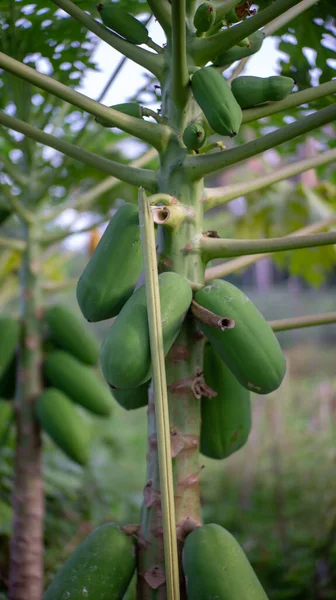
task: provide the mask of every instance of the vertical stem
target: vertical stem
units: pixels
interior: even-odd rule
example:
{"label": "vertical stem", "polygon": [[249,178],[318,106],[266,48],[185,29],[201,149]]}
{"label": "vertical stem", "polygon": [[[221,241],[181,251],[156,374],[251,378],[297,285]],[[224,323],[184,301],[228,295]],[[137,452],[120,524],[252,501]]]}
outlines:
{"label": "vertical stem", "polygon": [[[166,359],[166,365],[173,468],[175,508],[177,524],[187,518],[200,521],[199,458],[200,414],[200,401],[194,396],[193,385],[202,368],[203,358],[203,345],[192,317],[188,317],[185,322],[177,339]],[[194,217],[182,223],[177,230],[161,230],[159,270],[174,270],[190,280],[201,283],[204,279],[204,267],[199,254],[185,256],[183,249],[193,236],[200,235],[202,230],[202,208],[203,182],[191,182],[186,178],[183,166],[184,150],[177,140],[172,140],[165,153],[161,155],[160,184],[160,192],[170,194],[194,211]],[[139,545],[138,584],[138,598],[142,600],[166,600],[167,596],[164,572],[164,556],[161,501],[157,449],[156,442],[155,409],[152,392],[150,394],[148,412],[148,438],[147,473]],[[180,594],[182,600],[187,600],[182,567],[180,565]],[[182,541],[178,539],[179,549],[179,558],[181,562]]]}
{"label": "vertical stem", "polygon": [[186,17],[185,0],[172,0],[172,87],[171,94],[172,100],[176,105],[177,107],[182,108],[185,106],[188,94],[189,72],[188,74],[186,47]]}
{"label": "vertical stem", "polygon": [[11,549],[9,600],[41,600],[43,588],[43,524],[44,510],[41,465],[41,439],[40,430],[34,415],[34,403],[42,388],[41,373],[41,293],[39,273],[40,269],[40,250],[38,240],[38,223],[24,224],[26,241],[27,246],[21,268],[21,287],[23,331],[19,353],[18,381],[15,405],[17,436],[15,460],[15,472],[13,496],[14,516]]}

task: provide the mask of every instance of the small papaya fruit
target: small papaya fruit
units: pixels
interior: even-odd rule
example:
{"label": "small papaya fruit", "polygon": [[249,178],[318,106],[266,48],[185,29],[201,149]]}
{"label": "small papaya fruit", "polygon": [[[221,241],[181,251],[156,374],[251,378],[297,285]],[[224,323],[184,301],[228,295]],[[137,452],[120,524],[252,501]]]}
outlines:
{"label": "small papaya fruit", "polygon": [[204,129],[201,124],[193,123],[188,125],[185,129],[183,133],[183,142],[189,151],[197,151],[201,147],[202,147],[204,143],[206,138],[206,134]]}
{"label": "small papaya fruit", "polygon": [[292,78],[284,76],[273,76],[265,78],[250,76],[242,76],[233,80],[231,86],[232,92],[241,108],[247,108],[271,101],[278,101],[283,99],[289,95],[293,88],[295,83]]}
{"label": "small papaya fruit", "polygon": [[[142,118],[143,114],[142,113],[142,107],[139,103],[135,102],[130,102],[126,103],[118,104],[108,107],[130,116],[138,118]],[[111,123],[96,116],[95,121],[105,127],[113,128],[117,126],[112,126]]]}
{"label": "small papaya fruit", "polygon": [[191,79],[191,83],[192,91],[196,101],[199,105],[208,121],[211,128],[220,135],[233,137],[238,133],[242,120],[242,111],[231,90],[225,79],[214,69],[211,66],[198,69],[193,75]]}
{"label": "small papaya fruit", "polygon": [[148,394],[149,382],[146,382],[138,387],[129,389],[121,388],[112,388],[111,386],[111,391],[114,398],[118,403],[121,406],[127,410],[134,410],[148,405]]}
{"label": "small papaya fruit", "polygon": [[232,47],[226,51],[216,57],[213,61],[213,65],[215,66],[228,68],[233,62],[240,60],[246,57],[251,56],[257,52],[258,52],[262,45],[265,38],[265,34],[261,31],[258,31],[249,36],[249,46],[244,46],[242,47],[238,45]]}
{"label": "small papaya fruit", "polygon": [[89,447],[90,431],[87,423],[80,414],[70,399],[65,396],[60,390],[50,388],[43,391],[37,400],[35,406],[37,418],[42,428],[62,451],[70,458],[82,466],[86,465],[89,459]]}
{"label": "small papaya fruit", "polygon": [[87,323],[79,316],[75,314],[66,306],[62,304],[58,304],[47,308],[44,315],[44,319],[48,330],[48,339],[57,346],[71,353],[79,360],[90,365],[96,365],[99,357],[99,347],[97,339],[89,329]]}
{"label": "small papaya fruit", "polygon": [[116,3],[105,4],[101,3],[97,7],[98,12],[99,12],[104,25],[129,42],[136,45],[146,44],[149,38],[148,31],[144,24],[138,20]]}
{"label": "small papaya fruit", "polygon": [[112,410],[112,398],[108,387],[105,383],[91,367],[84,365],[70,354],[63,351],[56,351],[49,354],[44,361],[44,369],[47,379],[53,386],[61,391],[74,402],[82,406],[91,412],[103,416],[109,416]]}
{"label": "small papaya fruit", "polygon": [[82,600],[86,598],[94,600],[122,600],[134,573],[136,564],[136,550],[132,537],[126,535],[116,523],[107,523],[100,526],[88,535],[70,556],[60,569],[43,595],[43,600]]}
{"label": "small papaya fruit", "polygon": [[20,328],[19,321],[11,317],[2,317],[0,320],[0,379],[7,370],[14,356],[15,352],[19,339],[20,332]]}
{"label": "small papaya fruit", "polygon": [[[145,285],[141,285],[134,293],[126,303],[103,340],[100,356],[102,369],[106,380],[112,386],[118,388],[137,388],[151,378],[151,358]],[[159,275],[159,284],[164,350],[166,355],[178,334],[185,316],[190,306],[192,299],[192,292],[187,280],[175,272],[166,272]]]}
{"label": "small papaya fruit", "polygon": [[280,386],[286,371],[286,361],[278,341],[271,327],[248,297],[239,289],[227,281],[216,279],[195,293],[195,301],[205,308],[220,316],[233,320],[235,324],[234,328],[224,330],[199,322],[200,327],[217,353],[244,387],[258,394],[267,394],[275,390]]}
{"label": "small papaya fruit", "polygon": [[206,524],[195,529],[188,535],[184,544],[182,561],[186,583],[188,600],[208,600],[212,599],[227,600],[268,600],[265,592],[246,556],[243,550],[234,537],[225,529],[217,524]]}
{"label": "small papaya fruit", "polygon": [[240,449],[247,441],[251,428],[251,415],[250,392],[240,384],[226,365],[216,353],[210,344],[206,343],[204,351],[204,377],[206,384],[218,394],[212,398],[203,397],[201,401],[201,427],[200,450],[203,455],[216,459],[224,459]]}
{"label": "small papaya fruit", "polygon": [[200,3],[195,13],[193,22],[198,36],[203,33],[208,31],[214,25],[216,18],[216,8],[214,3],[207,1]]}
{"label": "small papaya fruit", "polygon": [[134,205],[127,203],[120,207],[112,218],[100,240],[91,258],[79,279],[76,290],[78,303],[84,317],[89,321],[95,322],[111,318],[118,314],[127,300],[131,296],[143,269],[143,262],[138,211]]}

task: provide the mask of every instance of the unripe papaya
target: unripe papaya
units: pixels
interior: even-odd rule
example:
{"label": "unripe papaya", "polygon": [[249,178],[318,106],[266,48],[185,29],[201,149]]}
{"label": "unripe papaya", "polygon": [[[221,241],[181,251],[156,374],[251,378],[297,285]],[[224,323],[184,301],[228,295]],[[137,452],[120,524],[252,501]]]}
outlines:
{"label": "unripe papaya", "polygon": [[206,1],[199,5],[195,13],[193,22],[197,32],[197,34],[201,34],[208,31],[214,24],[216,19],[216,9],[214,4],[210,2]]}
{"label": "unripe papaya", "polygon": [[132,537],[125,535],[116,523],[107,523],[97,528],[91,533],[85,539],[70,556],[56,575],[43,596],[43,600],[82,600],[86,598],[94,600],[122,600],[131,580],[135,570],[136,552]]}
{"label": "unripe papaya", "polygon": [[7,370],[14,356],[17,344],[18,344],[20,332],[20,328],[19,321],[11,317],[2,317],[0,320],[0,379]]}
{"label": "unripe papaya", "polygon": [[[127,302],[114,322],[103,341],[100,355],[102,368],[105,378],[111,386],[118,388],[136,388],[151,379],[151,359],[145,284],[138,288]],[[187,311],[192,301],[192,291],[186,279],[174,272],[166,272],[159,275],[159,283],[164,351],[166,355],[178,334]]]}
{"label": "unripe papaya", "polygon": [[197,151],[204,143],[206,138],[206,134],[204,129],[201,124],[193,123],[186,127],[183,133],[183,142],[189,151]]}
{"label": "unripe papaya", "polygon": [[241,448],[247,441],[251,428],[251,417],[250,392],[240,384],[223,361],[216,353],[210,344],[206,342],[204,353],[204,378],[207,385],[217,393],[217,397],[209,398],[203,397],[201,401],[201,427],[200,450],[203,455],[216,459],[224,459]]}
{"label": "unripe papaya", "polygon": [[138,387],[129,389],[113,388],[111,386],[111,391],[113,396],[120,406],[121,406],[127,410],[134,410],[146,406],[148,403],[148,394],[149,382],[146,382]]}
{"label": "unripe papaya", "polygon": [[0,444],[1,444],[3,436],[5,435],[8,428],[13,417],[14,412],[13,410],[13,406],[5,400],[0,399]]}
{"label": "unripe papaya", "polygon": [[220,316],[235,321],[235,327],[225,330],[199,322],[199,326],[208,338],[217,353],[244,387],[258,394],[267,394],[275,390],[280,386],[286,371],[286,361],[278,341],[271,327],[251,301],[242,291],[227,281],[216,279],[195,293],[195,301],[205,308]]}
{"label": "unripe papaya", "polygon": [[59,347],[71,353],[79,360],[90,365],[96,365],[99,357],[99,347],[97,339],[88,328],[88,326],[83,320],[64,305],[58,304],[46,309],[44,317],[48,330],[48,336],[50,341]]}
{"label": "unripe papaya", "polygon": [[148,39],[148,31],[144,24],[139,21],[116,3],[110,3],[108,4],[98,4],[97,9],[105,26],[106,26],[132,44],[138,45],[147,43]]}
{"label": "unripe papaya", "polygon": [[183,567],[186,583],[188,600],[208,600],[212,599],[225,600],[267,600],[267,596],[245,554],[243,550],[236,540],[227,530],[216,524],[206,524],[195,529],[187,536],[183,549]]}
{"label": "unripe papaya", "polygon": [[[124,114],[138,118],[142,118],[142,107],[139,103],[135,102],[127,102],[129,103],[116,104],[109,107],[120,112]],[[105,127],[109,127],[112,128],[117,126],[110,125],[112,124],[104,119],[97,117],[95,119],[96,122]]]}
{"label": "unripe papaya", "polygon": [[99,242],[91,258],[79,279],[77,286],[77,300],[84,317],[89,321],[95,322],[111,318],[117,315],[133,292],[143,269],[143,261],[138,212],[136,207],[131,204],[124,204],[115,213]]}
{"label": "unripe papaya", "polygon": [[273,76],[265,78],[250,76],[242,76],[233,80],[231,86],[232,92],[241,108],[246,108],[272,101],[278,101],[283,99],[289,95],[293,88],[295,83],[292,78],[283,76]]}
{"label": "unripe papaya", "polygon": [[0,397],[7,399],[5,400],[10,400],[14,398],[16,389],[17,369],[17,359],[15,355],[7,368],[3,373],[0,379]]}
{"label": "unripe papaya", "polygon": [[50,388],[43,391],[36,401],[36,414],[42,428],[50,437],[59,448],[70,458],[81,465],[86,465],[89,459],[89,445],[90,433],[88,425],[69,398],[57,389]]}
{"label": "unripe papaya", "polygon": [[196,100],[213,130],[221,135],[233,137],[238,133],[242,120],[242,112],[240,107],[232,93],[230,88],[226,81],[221,74],[211,67],[205,67],[197,70],[193,75],[191,81],[192,91]]}
{"label": "unripe papaya", "polygon": [[71,355],[63,351],[54,351],[45,359],[44,366],[45,373],[48,380],[54,387],[60,390],[70,398],[74,402],[82,406],[93,413],[103,416],[108,416],[112,410],[112,398],[108,387],[100,377],[89,367],[84,365]]}
{"label": "unripe papaya", "polygon": [[262,31],[258,31],[249,36],[249,41],[250,45],[248,46],[241,47],[237,45],[232,47],[215,58],[213,62],[214,66],[225,67],[229,67],[232,63],[236,61],[252,55],[259,51],[261,47],[265,37],[264,33]]}

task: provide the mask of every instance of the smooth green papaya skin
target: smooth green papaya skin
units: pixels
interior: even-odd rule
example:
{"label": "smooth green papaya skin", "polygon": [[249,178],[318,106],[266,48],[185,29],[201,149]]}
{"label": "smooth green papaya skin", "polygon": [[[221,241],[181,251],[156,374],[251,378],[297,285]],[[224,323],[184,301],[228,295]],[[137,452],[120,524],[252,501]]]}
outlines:
{"label": "smooth green papaya skin", "polygon": [[[118,104],[110,106],[111,109],[117,110],[122,113],[131,116],[138,118],[142,118],[142,108],[140,104],[136,102],[130,102],[126,103]],[[108,128],[116,127],[111,125],[111,123],[96,116],[95,121],[105,127],[110,127]]]}
{"label": "smooth green papaya skin", "polygon": [[[102,369],[106,380],[112,386],[118,388],[136,388],[151,379],[151,359],[145,284],[138,288],[127,302],[109,330],[102,344],[100,357]],[[185,316],[190,306],[192,299],[192,291],[186,279],[174,272],[167,272],[159,275],[159,283],[164,351],[166,355],[178,334]]]}
{"label": "smooth green papaya skin", "polygon": [[195,301],[205,308],[220,316],[235,320],[235,326],[231,329],[222,330],[199,322],[200,327],[217,353],[227,365],[243,387],[259,394],[267,394],[275,390],[280,386],[286,371],[286,361],[278,341],[270,326],[247,296],[235,286],[226,281],[215,279],[195,294]]}
{"label": "smooth green papaya skin", "polygon": [[11,400],[14,398],[16,389],[17,369],[17,359],[15,355],[4,373],[2,375],[0,379],[0,397],[1,397],[7,400]]}
{"label": "smooth green papaya skin", "polygon": [[193,74],[191,81],[192,91],[196,101],[202,110],[211,128],[220,135],[233,137],[238,133],[242,120],[242,113],[241,109],[224,77],[210,66],[199,69]]}
{"label": "smooth green papaya skin", "polygon": [[271,101],[278,101],[283,99],[289,95],[293,88],[295,83],[292,78],[283,76],[273,76],[266,78],[251,76],[242,76],[233,80],[231,86],[232,92],[241,108],[248,108]]}
{"label": "smooth green papaya skin", "polygon": [[94,530],[76,549],[67,560],[56,575],[43,596],[43,600],[82,600],[86,598],[94,600],[122,600],[135,570],[135,548],[132,538],[125,535],[115,523],[107,523]]}
{"label": "smooth green papaya skin", "polygon": [[193,22],[197,32],[197,34],[201,34],[208,31],[214,24],[216,19],[216,8],[214,3],[206,1],[199,5],[195,13]]}
{"label": "smooth green papaya skin", "polygon": [[250,46],[241,47],[237,45],[229,49],[215,58],[213,62],[213,66],[224,67],[228,67],[234,62],[241,59],[252,55],[259,51],[261,47],[265,37],[264,33],[262,31],[258,31],[254,33],[249,37]]}
{"label": "smooth green papaya skin", "polygon": [[139,21],[116,3],[110,3],[108,4],[98,4],[97,9],[100,14],[103,24],[132,44],[138,45],[145,44],[148,40],[148,31],[144,24]]}
{"label": "smooth green papaya skin", "polygon": [[209,343],[206,343],[204,351],[204,378],[207,385],[217,393],[217,397],[209,398],[203,397],[201,401],[201,427],[200,450],[203,455],[216,459],[224,459],[240,449],[247,441],[251,428],[251,415],[250,392],[240,384]]}
{"label": "smooth green papaya skin", "polygon": [[0,444],[1,444],[3,436],[4,436],[7,430],[14,415],[13,406],[5,400],[1,399],[1,396],[0,399]]}
{"label": "smooth green papaya skin", "polygon": [[51,353],[44,361],[44,369],[47,379],[53,386],[61,391],[66,395],[74,402],[82,406],[91,412],[103,416],[107,416],[111,414],[112,408],[112,398],[108,387],[102,379],[89,367],[83,364],[68,353],[61,351],[56,351]]}
{"label": "smooth green papaya skin", "polygon": [[148,394],[149,382],[146,382],[138,387],[129,389],[111,388],[111,391],[114,398],[118,403],[121,406],[127,410],[134,410],[148,405]]}
{"label": "smooth green papaya skin", "polygon": [[11,317],[2,317],[0,320],[0,379],[7,370],[14,356],[17,344],[18,344],[20,332],[20,326],[18,320]]}
{"label": "smooth green papaya skin", "polygon": [[206,138],[206,134],[204,129],[201,124],[193,123],[186,127],[183,133],[183,142],[189,151],[197,151],[201,147],[202,147],[204,143]]}
{"label": "smooth green papaya skin", "polygon": [[89,446],[90,434],[88,424],[80,414],[71,400],[58,390],[53,388],[50,388],[43,391],[36,401],[36,414],[39,422],[42,428],[62,451],[72,460],[83,466],[87,464],[89,459]]}
{"label": "smooth green papaya skin", "polygon": [[48,308],[45,312],[44,319],[48,329],[48,339],[59,347],[69,352],[79,360],[90,365],[97,365],[99,356],[99,345],[97,339],[88,328],[87,323],[61,303]]}
{"label": "smooth green papaya skin", "polygon": [[186,539],[183,549],[183,566],[186,582],[188,600],[269,600],[245,554],[243,550],[236,540],[227,530],[216,524],[206,524],[195,529]]}
{"label": "smooth green papaya skin", "polygon": [[135,206],[127,203],[119,208],[113,217],[98,244],[91,258],[79,279],[77,286],[77,300],[82,313],[87,320],[94,322],[108,319],[117,315],[132,294],[141,274],[143,267],[143,262],[138,212]]}

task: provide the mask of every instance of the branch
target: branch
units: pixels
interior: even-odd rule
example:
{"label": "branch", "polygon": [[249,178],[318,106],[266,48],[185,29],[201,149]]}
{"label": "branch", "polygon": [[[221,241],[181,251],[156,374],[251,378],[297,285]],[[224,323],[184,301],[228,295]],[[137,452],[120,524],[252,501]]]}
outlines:
{"label": "branch", "polygon": [[[2,154],[0,158],[0,162],[4,165],[4,169],[6,173],[13,181],[15,183],[21,186],[26,186],[28,183],[28,178],[20,172],[20,169]],[[11,138],[11,145],[13,145],[14,140]]]}
{"label": "branch", "polygon": [[100,226],[105,223],[109,219],[105,216],[103,218],[87,226],[77,230],[71,230],[70,228],[73,224],[73,223],[67,228],[59,232],[51,233],[47,233],[44,231],[41,232],[40,243],[46,247],[64,240],[71,236],[78,235],[89,232],[93,229]]}
{"label": "branch", "polygon": [[191,307],[191,311],[194,317],[196,318],[206,325],[218,328],[222,331],[227,329],[231,329],[235,327],[235,321],[227,317],[223,317],[205,308],[193,300]]}
{"label": "branch", "polygon": [[151,9],[154,16],[160,24],[166,34],[170,35],[171,25],[171,12],[168,0],[147,0],[148,5]]}
{"label": "branch", "polygon": [[280,29],[295,18],[301,14],[306,10],[318,2],[320,0],[302,0],[295,6],[294,6],[278,17],[266,25],[263,30],[266,36],[270,35],[279,29]]}
{"label": "branch", "polygon": [[14,59],[0,52],[0,67],[26,80],[40,88],[57,96],[75,106],[97,117],[111,122],[111,126],[116,126],[128,133],[135,136],[161,150],[165,147],[171,134],[170,128],[166,126],[147,122],[141,119],[127,115],[116,110],[106,107],[82,94],[48,76],[44,75]]}
{"label": "branch", "polygon": [[336,232],[329,232],[317,234],[294,236],[285,236],[280,238],[258,239],[246,239],[238,240],[219,238],[217,239],[204,236],[200,239],[192,250],[200,248],[204,257],[208,263],[212,259],[222,258],[226,258],[249,255],[257,253],[271,253],[306,248],[336,244]]}
{"label": "branch", "polygon": [[158,55],[139,47],[124,40],[102,25],[82,10],[70,0],[51,0],[59,7],[83,25],[90,31],[95,34],[113,48],[118,51],[126,57],[135,62],[154,74],[158,79],[162,76],[163,58]]}
{"label": "branch", "polygon": [[217,154],[202,155],[196,156],[189,156],[185,159],[185,163],[186,174],[193,179],[199,179],[210,173],[239,162],[245,160],[309,132],[330,122],[336,119],[336,104],[333,104],[293,123],[280,128],[255,140]]}
{"label": "branch", "polygon": [[144,169],[138,169],[101,157],[96,154],[77,147],[70,143],[42,131],[20,120],[0,112],[0,124],[11,128],[40,143],[51,147],[69,156],[101,171],[117,177],[127,183],[138,186],[140,184],[151,191],[156,191],[156,177],[154,172]]}
{"label": "branch", "polygon": [[244,21],[237,25],[224,30],[208,38],[204,39],[195,38],[191,44],[191,53],[197,65],[205,64],[219,54],[222,53],[238,43],[280,15],[293,6],[299,3],[301,0],[278,0],[266,8],[260,11],[254,16]]}
{"label": "branch", "polygon": [[336,93],[336,80],[331,81],[312,88],[308,88],[302,91],[293,93],[283,100],[276,102],[271,102],[265,105],[264,105],[243,110],[243,123],[248,123],[291,108],[308,103],[323,97],[331,95]]}
{"label": "branch", "polygon": [[188,92],[189,76],[187,63],[186,40],[186,19],[185,0],[172,0],[172,81],[172,101],[180,108],[184,108],[187,100]]}
{"label": "branch", "polygon": [[[217,265],[213,267],[208,268],[205,273],[205,281],[207,282],[214,279],[223,277],[247,267],[248,266],[257,262],[266,256],[271,256],[272,252],[268,254],[256,254],[256,255],[240,257],[222,264]],[[336,213],[331,216],[318,222],[302,228],[290,234],[291,237],[315,233],[319,232],[335,224],[336,222]]]}
{"label": "branch", "polygon": [[19,251],[21,252],[25,250],[26,245],[24,241],[22,240],[4,237],[5,236],[0,236],[0,246],[4,248]]}
{"label": "branch", "polygon": [[18,198],[18,197],[11,193],[8,196],[14,212],[18,215],[27,223],[33,223],[35,219],[35,218],[34,214],[23,205]]}
{"label": "branch", "polygon": [[292,329],[296,329],[321,325],[336,323],[336,312],[331,312],[318,315],[310,315],[298,317],[275,320],[268,322],[271,327],[274,331],[283,331]]}
{"label": "branch", "polygon": [[63,291],[76,286],[78,281],[78,279],[71,279],[73,280],[68,280],[56,282],[52,281],[47,282],[43,283],[41,287],[44,292],[56,292]]}
{"label": "branch", "polygon": [[270,174],[263,175],[245,183],[239,183],[217,188],[205,188],[206,199],[204,208],[206,212],[216,206],[224,204],[236,198],[247,195],[252,192],[259,191],[276,183],[287,179],[305,171],[336,161],[336,148],[322,153],[317,156],[305,159],[278,169]]}

